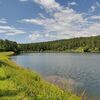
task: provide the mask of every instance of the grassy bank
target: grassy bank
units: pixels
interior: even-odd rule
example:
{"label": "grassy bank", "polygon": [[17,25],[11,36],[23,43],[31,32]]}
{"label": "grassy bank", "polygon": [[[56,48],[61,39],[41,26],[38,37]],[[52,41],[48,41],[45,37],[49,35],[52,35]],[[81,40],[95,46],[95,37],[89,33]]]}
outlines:
{"label": "grassy bank", "polygon": [[73,94],[68,92],[64,92],[64,91],[60,89],[56,86],[47,82],[41,78],[38,74],[34,72],[23,68],[19,66],[13,62],[9,60],[9,56],[15,53],[11,52],[3,52],[5,53],[0,53],[0,100],[81,100],[80,97],[78,97]]}

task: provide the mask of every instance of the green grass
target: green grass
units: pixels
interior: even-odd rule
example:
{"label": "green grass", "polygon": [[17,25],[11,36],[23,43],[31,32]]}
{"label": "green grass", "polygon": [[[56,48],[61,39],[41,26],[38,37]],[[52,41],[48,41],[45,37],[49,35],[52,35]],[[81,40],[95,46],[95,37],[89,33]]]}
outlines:
{"label": "green grass", "polygon": [[13,62],[9,60],[9,56],[13,54],[13,52],[3,52],[5,53],[0,53],[0,100],[81,100],[81,98],[69,92],[65,92],[56,86],[47,82],[40,77],[36,72],[29,70],[23,68],[19,66]]}

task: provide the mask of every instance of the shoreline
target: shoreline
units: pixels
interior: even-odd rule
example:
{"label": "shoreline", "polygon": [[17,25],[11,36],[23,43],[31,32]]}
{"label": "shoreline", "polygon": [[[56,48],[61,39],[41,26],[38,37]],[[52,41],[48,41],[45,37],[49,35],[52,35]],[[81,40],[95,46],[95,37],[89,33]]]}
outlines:
{"label": "shoreline", "polygon": [[72,52],[60,51],[20,51],[20,53],[67,53],[80,54],[97,54],[95,53],[100,54],[100,52]]}
{"label": "shoreline", "polygon": [[[2,56],[0,59],[0,68],[3,70],[5,70],[5,67],[8,74],[9,74],[9,81],[6,77],[8,77],[5,73],[5,78],[4,76],[2,81],[1,79],[0,82],[2,82],[1,81],[5,82],[6,80],[6,85],[11,82],[11,86],[5,88],[6,90],[5,91],[8,91],[7,89],[11,89],[10,95],[12,95],[13,92],[11,91],[15,91],[14,97],[9,97],[11,98],[15,98],[13,99],[18,98],[15,100],[18,100],[24,96],[25,99],[26,97],[26,100],[37,100],[36,98],[42,98],[38,100],[43,100],[48,97],[49,99],[47,100],[55,100],[54,98],[61,100],[67,100],[65,99],[72,100],[81,100],[80,97],[79,97],[74,94],[67,91],[66,92],[59,88],[58,87],[58,86],[52,84],[46,81],[40,77],[38,73],[37,73],[32,70],[33,71],[20,67],[22,66],[18,65],[15,63],[9,60],[9,56],[10,56],[15,53],[12,52],[3,52],[5,53],[0,53],[0,56]],[[1,92],[0,95],[5,95],[0,97],[1,99],[2,97],[2,99],[6,97],[7,99],[8,92]],[[2,88],[1,86],[0,88],[0,90],[4,91],[4,90],[1,89]],[[0,83],[0,84],[2,87],[2,84]],[[18,91],[20,90],[20,92],[16,92]],[[30,97],[30,93],[32,93],[31,95]],[[14,90],[12,89],[15,88]],[[2,63],[2,67],[1,65]],[[2,75],[2,73],[0,74]],[[23,90],[24,88],[24,92]],[[35,95],[33,94],[35,93]],[[17,82],[19,83],[16,83]],[[29,91],[26,91],[27,90]],[[34,90],[34,93],[33,92]],[[53,96],[50,96],[51,95]]]}

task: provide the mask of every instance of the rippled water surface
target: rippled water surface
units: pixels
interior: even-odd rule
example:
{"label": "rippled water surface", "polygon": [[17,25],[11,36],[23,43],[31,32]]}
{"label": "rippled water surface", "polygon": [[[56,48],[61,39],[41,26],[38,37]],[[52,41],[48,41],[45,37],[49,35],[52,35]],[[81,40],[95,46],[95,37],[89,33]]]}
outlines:
{"label": "rippled water surface", "polygon": [[41,75],[46,76],[57,76],[72,80],[73,84],[75,84],[76,90],[77,92],[84,91],[85,89],[85,94],[89,96],[93,96],[91,97],[96,99],[94,100],[100,100],[100,99],[97,98],[100,98],[100,54],[88,54],[66,53],[25,53],[15,56],[12,57],[12,60],[25,67],[25,66],[31,68],[36,71],[40,73]]}

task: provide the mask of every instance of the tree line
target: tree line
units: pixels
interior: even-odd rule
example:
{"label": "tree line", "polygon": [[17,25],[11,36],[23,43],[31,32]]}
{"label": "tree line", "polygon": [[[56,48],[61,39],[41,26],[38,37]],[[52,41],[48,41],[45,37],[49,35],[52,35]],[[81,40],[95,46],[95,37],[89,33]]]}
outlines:
{"label": "tree line", "polygon": [[45,51],[43,52],[48,51],[56,51],[60,52],[58,51],[62,52],[60,51],[71,52],[100,52],[100,36],[95,36],[93,37],[84,37],[76,38],[68,39],[60,40],[45,42],[35,43],[23,44],[19,44],[19,45],[21,49],[21,51],[36,51],[41,52]]}
{"label": "tree line", "polygon": [[19,44],[17,42],[6,40],[0,40],[0,51],[11,51],[18,52],[22,51],[27,52],[49,52],[47,51],[59,52],[63,51],[64,52],[100,52],[100,36],[96,36],[92,37],[83,37],[77,38],[67,39],[61,40],[51,41],[45,42],[35,43]]}
{"label": "tree line", "polygon": [[0,52],[11,51],[17,52],[16,53],[20,51],[19,47],[18,46],[17,42],[6,40],[4,40],[0,39]]}

